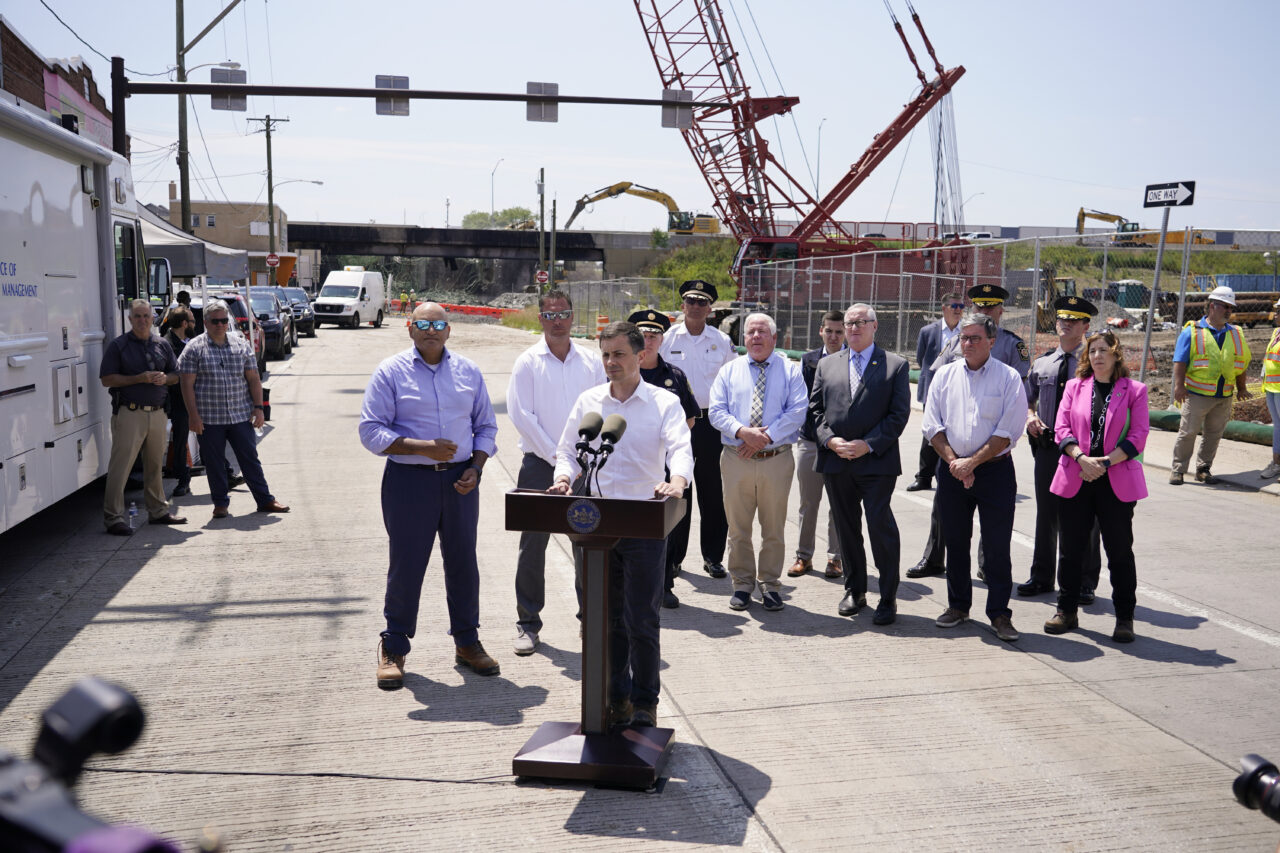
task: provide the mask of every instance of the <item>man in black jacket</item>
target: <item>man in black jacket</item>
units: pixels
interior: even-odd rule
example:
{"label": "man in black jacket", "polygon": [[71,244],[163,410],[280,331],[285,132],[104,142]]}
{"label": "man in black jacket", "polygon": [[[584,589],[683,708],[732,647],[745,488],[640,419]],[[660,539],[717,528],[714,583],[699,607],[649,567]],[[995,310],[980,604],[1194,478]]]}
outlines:
{"label": "man in black jacket", "polygon": [[[788,571],[789,577],[798,577],[810,571],[815,550],[815,537],[824,485],[822,474],[816,470],[817,447],[812,414],[807,414],[795,447],[795,467],[800,499],[799,516],[799,535],[797,543],[795,561]],[[844,342],[843,313],[834,309],[823,315],[821,330],[823,345],[805,353],[801,358],[801,370],[807,391],[811,394],[819,360],[842,349]],[[827,560],[824,575],[829,578],[843,577],[838,538],[835,529],[834,513],[829,509],[827,524]]]}

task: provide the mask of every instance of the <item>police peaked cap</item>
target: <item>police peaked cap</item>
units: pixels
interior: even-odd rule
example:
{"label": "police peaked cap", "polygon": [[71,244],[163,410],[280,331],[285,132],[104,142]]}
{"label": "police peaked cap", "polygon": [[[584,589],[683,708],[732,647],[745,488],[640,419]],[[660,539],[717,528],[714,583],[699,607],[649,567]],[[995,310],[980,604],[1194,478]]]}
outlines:
{"label": "police peaked cap", "polygon": [[646,308],[634,312],[627,318],[627,322],[634,324],[643,332],[645,331],[663,333],[670,328],[670,319],[665,313],[656,309]]}
{"label": "police peaked cap", "polygon": [[685,281],[679,288],[679,295],[683,297],[690,295],[703,298],[712,303],[718,299],[718,294],[715,286],[703,280],[697,279]]}
{"label": "police peaked cap", "polygon": [[1009,296],[1009,292],[999,285],[983,284],[972,287],[967,291],[967,295],[974,304],[980,306],[990,306],[1001,305]]}
{"label": "police peaked cap", "polygon": [[1074,320],[1086,320],[1098,314],[1098,308],[1084,298],[1076,296],[1062,296],[1054,301],[1053,306],[1059,319]]}

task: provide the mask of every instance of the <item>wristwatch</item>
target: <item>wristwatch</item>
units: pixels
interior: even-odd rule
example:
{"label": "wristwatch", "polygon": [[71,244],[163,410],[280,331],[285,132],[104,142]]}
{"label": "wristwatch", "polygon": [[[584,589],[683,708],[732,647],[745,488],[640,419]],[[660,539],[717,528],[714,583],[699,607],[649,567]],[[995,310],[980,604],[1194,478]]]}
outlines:
{"label": "wristwatch", "polygon": [[264,407],[265,406],[256,404],[251,407],[256,410],[261,410],[265,411]]}
{"label": "wristwatch", "polygon": [[1102,461],[1102,465],[1104,469],[1108,469],[1112,466],[1112,462],[1109,457],[1103,457]]}

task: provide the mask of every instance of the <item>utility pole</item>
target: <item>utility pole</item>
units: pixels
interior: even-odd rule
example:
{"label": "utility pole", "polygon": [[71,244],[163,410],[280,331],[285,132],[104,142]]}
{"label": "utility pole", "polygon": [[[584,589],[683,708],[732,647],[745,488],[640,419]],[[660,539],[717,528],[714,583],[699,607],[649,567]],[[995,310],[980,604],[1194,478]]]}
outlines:
{"label": "utility pole", "polygon": [[[187,131],[187,103],[185,94],[178,97],[178,148],[177,152],[180,190],[180,227],[184,232],[193,233],[190,222],[191,207],[190,200],[189,159]],[[176,0],[176,76],[179,83],[186,82],[185,57],[184,15],[183,0]]]}
{"label": "utility pole", "polygon": [[539,251],[538,270],[545,270],[546,254],[544,242],[545,226],[545,199],[544,190],[545,168],[540,168],[537,190],[539,198],[539,228],[538,247]]}
{"label": "utility pole", "polygon": [[276,241],[275,214],[273,196],[273,177],[271,135],[273,123],[289,122],[289,119],[273,119],[269,114],[262,118],[249,118],[248,121],[254,121],[263,122],[266,136],[267,184],[268,217],[269,231],[269,253],[276,253]]}
{"label": "utility pole", "polygon": [[549,267],[549,278],[552,290],[556,285],[555,271],[556,263],[556,200],[553,199],[552,206],[551,221]]}

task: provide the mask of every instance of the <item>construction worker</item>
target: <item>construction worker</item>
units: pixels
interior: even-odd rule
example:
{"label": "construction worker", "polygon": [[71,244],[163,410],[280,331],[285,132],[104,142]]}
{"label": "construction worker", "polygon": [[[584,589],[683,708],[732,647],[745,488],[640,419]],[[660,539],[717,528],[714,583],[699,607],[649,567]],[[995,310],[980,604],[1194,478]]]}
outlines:
{"label": "construction worker", "polygon": [[[1269,479],[1280,475],[1280,325],[1272,333],[1264,358],[1261,378],[1263,390],[1273,426],[1272,460],[1259,474],[1264,479]],[[1277,302],[1277,311],[1280,312],[1280,302]],[[1280,313],[1277,313],[1277,320],[1280,321]]]}
{"label": "construction worker", "polygon": [[1202,435],[1195,468],[1195,481],[1211,485],[1220,481],[1210,473],[1218,445],[1231,414],[1235,395],[1242,400],[1252,397],[1246,386],[1246,372],[1252,356],[1240,328],[1226,322],[1237,303],[1232,288],[1220,285],[1209,294],[1205,316],[1195,323],[1188,322],[1178,337],[1174,354],[1174,401],[1183,408],[1173,455],[1169,484],[1182,485],[1197,433]]}

